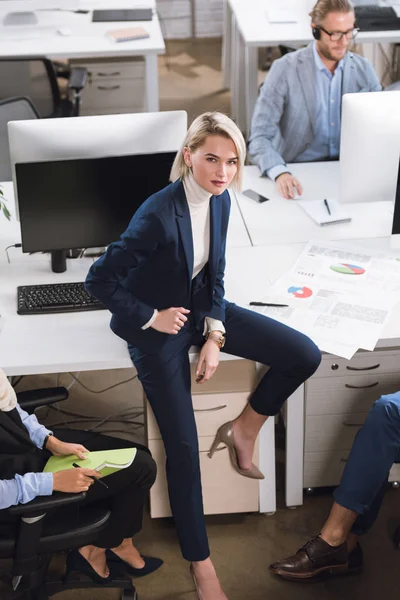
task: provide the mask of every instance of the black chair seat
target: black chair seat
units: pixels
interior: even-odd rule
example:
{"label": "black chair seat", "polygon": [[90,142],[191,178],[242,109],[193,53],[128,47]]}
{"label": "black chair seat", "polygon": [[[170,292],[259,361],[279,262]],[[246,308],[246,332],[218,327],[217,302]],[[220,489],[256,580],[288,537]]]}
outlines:
{"label": "black chair seat", "polygon": [[[57,518],[47,518],[49,522],[44,524],[44,530],[39,543],[39,553],[44,554],[73,549],[92,543],[95,538],[105,526],[110,515],[110,511],[106,509],[89,506],[82,509],[77,508],[73,511],[65,511],[65,513],[58,513]],[[0,538],[0,558],[8,558],[13,556],[16,544],[16,535],[13,537]]]}

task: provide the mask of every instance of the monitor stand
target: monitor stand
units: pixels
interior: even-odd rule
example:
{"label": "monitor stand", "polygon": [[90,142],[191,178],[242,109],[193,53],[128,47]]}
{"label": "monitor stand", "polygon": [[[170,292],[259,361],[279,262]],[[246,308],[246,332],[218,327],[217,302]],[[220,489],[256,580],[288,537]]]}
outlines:
{"label": "monitor stand", "polygon": [[26,25],[30,26],[38,24],[38,19],[36,13],[31,11],[11,12],[6,15],[3,20],[3,25],[6,26],[26,26]]}
{"label": "monitor stand", "polygon": [[51,267],[53,272],[57,273],[61,273],[65,272],[67,268],[66,260],[67,250],[52,250],[51,253]]}

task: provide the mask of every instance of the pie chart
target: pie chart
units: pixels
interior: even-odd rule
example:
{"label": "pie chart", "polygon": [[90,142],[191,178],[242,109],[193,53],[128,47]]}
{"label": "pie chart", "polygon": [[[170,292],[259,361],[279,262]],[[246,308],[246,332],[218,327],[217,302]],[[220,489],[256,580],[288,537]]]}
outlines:
{"label": "pie chart", "polygon": [[311,289],[305,286],[301,287],[292,286],[288,288],[288,293],[292,294],[294,297],[299,298],[309,298],[313,293]]}
{"label": "pie chart", "polygon": [[348,275],[361,275],[365,273],[365,269],[362,267],[352,264],[344,263],[340,263],[342,264],[331,265],[330,269],[334,271],[335,272]]}

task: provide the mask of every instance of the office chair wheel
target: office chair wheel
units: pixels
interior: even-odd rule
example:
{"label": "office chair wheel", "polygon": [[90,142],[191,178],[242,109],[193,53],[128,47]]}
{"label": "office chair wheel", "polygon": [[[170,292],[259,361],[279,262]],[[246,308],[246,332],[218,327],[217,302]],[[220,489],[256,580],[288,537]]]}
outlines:
{"label": "office chair wheel", "polygon": [[129,590],[125,589],[124,591],[123,589],[121,596],[121,600],[138,600],[138,596],[136,590]]}

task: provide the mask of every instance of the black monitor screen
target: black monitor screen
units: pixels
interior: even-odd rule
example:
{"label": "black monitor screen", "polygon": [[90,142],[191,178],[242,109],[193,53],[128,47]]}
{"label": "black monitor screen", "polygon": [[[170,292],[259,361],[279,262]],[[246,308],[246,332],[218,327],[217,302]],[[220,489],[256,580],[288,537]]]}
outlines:
{"label": "black monitor screen", "polygon": [[171,168],[176,152],[164,153],[98,158],[91,158],[16,164],[16,172],[23,250],[28,252],[58,250],[104,246],[118,239],[125,229],[136,210],[151,195],[168,185]]}
{"label": "black monitor screen", "polygon": [[400,163],[399,165],[399,169],[397,183],[396,194],[395,198],[394,215],[393,221],[392,232],[394,234],[400,234]]}

